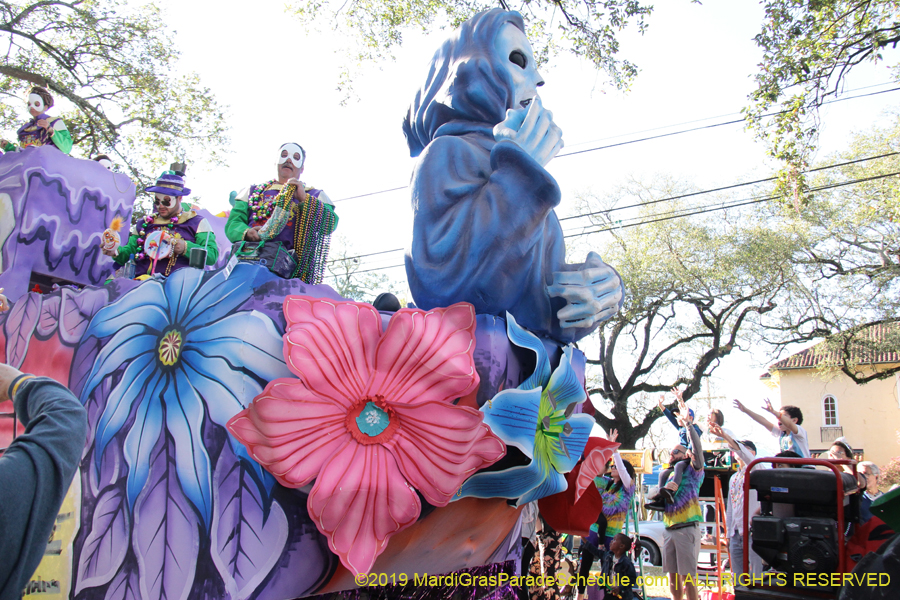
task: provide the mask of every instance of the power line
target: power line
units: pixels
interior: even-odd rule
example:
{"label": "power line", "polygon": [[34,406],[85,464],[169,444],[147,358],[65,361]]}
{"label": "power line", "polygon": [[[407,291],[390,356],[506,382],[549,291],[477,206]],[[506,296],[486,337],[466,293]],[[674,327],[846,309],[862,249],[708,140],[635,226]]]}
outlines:
{"label": "power line", "polygon": [[[705,207],[702,209],[677,215],[645,220],[640,222],[623,225],[616,225],[600,229],[572,234],[563,237],[567,238],[609,231],[616,229],[621,229],[643,225],[710,212],[765,202],[775,200],[781,198],[781,196],[775,195],[765,197],[746,200],[714,208],[710,207]],[[811,192],[822,191],[890,177],[900,175],[900,170],[895,172],[841,182],[839,183],[829,184],[810,189]]]}
{"label": "power line", "polygon": [[[579,218],[599,215],[632,208],[639,208],[665,202],[737,188],[772,181],[778,177],[770,177],[762,179],[745,182],[674,196],[667,197],[629,205],[564,217],[559,219],[560,222]],[[887,157],[898,155],[900,151],[869,157],[808,169],[803,173],[811,173]],[[341,261],[364,258],[378,255],[405,251],[405,247],[357,255],[330,260],[327,264],[333,264]],[[356,271],[360,273],[369,271]]]}
{"label": "power line", "polygon": [[[708,206],[693,211],[676,214],[651,215],[653,218],[634,223],[622,225],[615,225],[598,229],[563,236],[567,239],[574,237],[639,226],[712,212],[756,204],[779,199],[778,194],[765,197],[749,199],[714,207]],[[895,172],[820,186],[810,189],[811,192],[822,191],[900,175],[900,170]],[[378,267],[355,272],[352,274],[358,274],[404,267],[405,263],[386,267]]]}
{"label": "power line", "polygon": [[[627,209],[647,206],[663,202],[672,201],[689,197],[727,190],[777,180],[776,176],[766,178],[704,190],[634,204],[586,213],[561,218],[558,220],[562,221],[608,213]],[[814,168],[803,171],[803,173],[809,173],[841,167],[857,163],[883,158],[900,154],[900,151],[874,156]]]}
{"label": "power line", "polygon": [[[731,120],[662,134],[600,146],[579,150],[558,155],[556,159],[595,151],[609,149],[626,145],[668,137],[688,133],[740,123],[745,121],[745,118]],[[900,86],[895,88],[829,100],[822,103],[824,105],[867,97],[900,90]],[[337,200],[334,200],[335,203],[407,189],[409,185],[366,193]],[[774,116],[788,111],[778,111],[761,115],[762,118]],[[640,131],[640,133],[673,127],[679,125],[670,125],[653,129]],[[686,123],[693,123],[710,119],[700,119]],[[623,137],[627,135],[635,135],[633,134],[625,134],[616,137]]]}

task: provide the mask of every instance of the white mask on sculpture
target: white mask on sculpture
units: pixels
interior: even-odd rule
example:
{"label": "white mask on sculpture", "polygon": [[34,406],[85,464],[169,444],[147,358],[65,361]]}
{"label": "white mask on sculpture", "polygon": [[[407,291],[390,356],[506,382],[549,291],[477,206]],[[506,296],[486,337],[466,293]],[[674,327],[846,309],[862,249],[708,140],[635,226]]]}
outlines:
{"label": "white mask on sculpture", "polygon": [[526,107],[537,94],[537,88],[543,85],[543,79],[537,70],[532,48],[524,32],[511,23],[506,23],[494,41],[494,49],[501,58],[512,81],[513,87],[509,108],[514,108]]}

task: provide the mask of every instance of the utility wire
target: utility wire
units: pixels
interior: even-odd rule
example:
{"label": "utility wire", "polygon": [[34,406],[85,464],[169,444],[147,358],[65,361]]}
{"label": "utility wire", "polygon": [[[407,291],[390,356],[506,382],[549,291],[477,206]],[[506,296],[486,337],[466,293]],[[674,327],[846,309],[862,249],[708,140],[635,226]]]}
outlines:
{"label": "utility wire", "polygon": [[[566,235],[565,239],[626,228],[639,226],[701,214],[745,206],[780,199],[778,195],[765,196],[767,197],[749,199],[714,207],[708,206],[688,212],[672,214],[677,211],[649,216],[659,218],[650,218],[634,223],[622,225],[617,224],[599,229]],[[814,192],[838,188],[865,182],[877,180],[900,175],[900,170],[895,172],[820,186],[809,189]],[[405,263],[383,267],[377,267],[360,271],[356,271],[352,274],[359,274],[404,267]]]}
{"label": "utility wire", "polygon": [[[663,202],[672,201],[689,197],[716,192],[773,181],[778,178],[774,176],[767,178],[704,190],[634,204],[586,213],[561,218],[558,220],[562,221],[608,213],[626,209],[647,206]],[[809,173],[841,167],[857,163],[883,158],[900,154],[900,151],[874,156],[814,168],[803,171],[803,173]]]}
{"label": "utility wire", "polygon": [[[624,225],[615,225],[595,230],[582,232],[563,237],[567,238],[580,236],[643,225],[710,212],[765,202],[782,198],[776,195],[738,202],[713,208],[708,206],[702,209],[672,216],[664,216]],[[895,172],[826,185],[810,189],[811,192],[822,191],[890,177],[900,175],[900,170]]]}
{"label": "utility wire", "polygon": [[[632,208],[638,208],[675,200],[732,189],[772,181],[778,177],[771,177],[762,179],[745,182],[674,196],[667,197],[629,205],[564,217],[559,219],[560,222],[575,219],[599,215]],[[803,173],[811,173],[887,157],[898,155],[900,151],[869,157],[808,169]],[[329,264],[350,260],[391,253],[405,251],[404,247],[388,250],[351,256],[328,261]],[[369,271],[356,271],[360,273]]]}
{"label": "utility wire", "polygon": [[[661,134],[600,146],[579,150],[558,155],[556,159],[595,151],[613,148],[640,142],[649,141],[702,130],[715,128],[744,122],[746,118],[742,118]],[[894,88],[829,100],[822,103],[823,105],[877,95],[900,90],[900,86]],[[335,203],[407,189],[407,185],[334,200]],[[773,116],[787,112],[786,110],[763,114],[761,118]],[[643,131],[653,131],[679,125],[671,125]],[[703,121],[709,119],[699,119],[688,123]],[[580,145],[593,142],[584,142],[576,145]],[[634,134],[624,134],[620,137]]]}

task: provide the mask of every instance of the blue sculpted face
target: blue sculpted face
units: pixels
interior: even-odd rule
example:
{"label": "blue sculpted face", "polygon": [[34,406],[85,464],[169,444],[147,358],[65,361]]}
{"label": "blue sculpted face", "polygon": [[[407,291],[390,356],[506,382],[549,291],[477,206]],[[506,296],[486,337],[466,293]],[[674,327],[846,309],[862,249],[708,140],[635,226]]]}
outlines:
{"label": "blue sculpted face", "polygon": [[510,108],[527,107],[537,94],[537,88],[544,85],[544,81],[538,72],[530,43],[523,31],[511,23],[505,23],[494,41],[494,49],[511,78],[513,85],[513,95]]}

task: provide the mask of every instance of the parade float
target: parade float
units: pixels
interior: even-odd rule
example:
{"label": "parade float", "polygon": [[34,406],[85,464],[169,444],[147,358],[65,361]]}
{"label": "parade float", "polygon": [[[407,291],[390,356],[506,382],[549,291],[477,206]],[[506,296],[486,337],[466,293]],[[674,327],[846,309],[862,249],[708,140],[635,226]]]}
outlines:
{"label": "parade float", "polygon": [[[544,167],[562,146],[561,135],[536,93],[541,81],[519,15],[497,9],[474,16],[440,48],[403,124],[412,156],[420,156],[411,184],[415,226],[406,268],[417,307],[387,313],[344,298],[320,282],[280,278],[263,265],[228,262],[223,220],[207,215],[221,251],[215,267],[180,269],[140,281],[114,276],[115,264],[99,250],[111,222],[130,219],[136,186],[125,176],[43,146],[0,156],[2,285],[12,308],[0,316],[0,348],[7,363],[22,370],[51,377],[67,385],[87,409],[90,432],[80,465],[44,560],[25,592],[86,599],[227,598],[275,600],[414,581],[469,569],[469,573],[518,575],[521,506],[539,500],[546,519],[560,530],[583,534],[599,512],[599,496],[590,481],[616,445],[597,439],[593,418],[583,413],[585,356],[572,345],[617,311],[624,293],[617,273],[592,252],[584,263],[567,264],[562,232],[553,209],[561,200],[560,188]],[[459,578],[422,594],[449,597],[459,587]],[[511,589],[492,580],[478,594],[510,595]]]}

